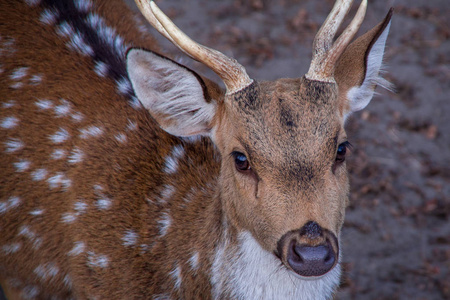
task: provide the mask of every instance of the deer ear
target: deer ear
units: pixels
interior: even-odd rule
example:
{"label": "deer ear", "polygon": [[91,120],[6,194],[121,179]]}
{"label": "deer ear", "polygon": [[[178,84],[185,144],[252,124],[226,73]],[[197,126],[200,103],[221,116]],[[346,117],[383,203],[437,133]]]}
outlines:
{"label": "deer ear", "polygon": [[139,49],[131,49],[127,55],[127,72],[137,97],[143,105],[150,113],[155,120],[159,123],[160,127],[169,133],[177,136],[208,135],[211,129],[212,120],[216,112],[216,105],[215,101],[207,101],[205,97],[205,85],[201,78],[195,73],[171,60],[158,55],[152,52]]}
{"label": "deer ear", "polygon": [[374,89],[379,85],[387,89],[392,89],[391,84],[380,76],[385,46],[390,26],[393,9],[391,8],[384,20],[375,27],[357,39],[349,45],[337,63],[335,71],[335,79],[338,85],[339,91],[339,106],[344,120],[353,112],[361,110],[367,106],[372,98],[374,93]]}

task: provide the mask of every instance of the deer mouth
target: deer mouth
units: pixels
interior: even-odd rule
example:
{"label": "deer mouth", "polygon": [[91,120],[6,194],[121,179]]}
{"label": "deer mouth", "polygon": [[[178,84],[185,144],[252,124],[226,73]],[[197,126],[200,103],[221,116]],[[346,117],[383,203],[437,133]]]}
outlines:
{"label": "deer mouth", "polygon": [[304,225],[301,229],[290,231],[281,237],[277,246],[277,255],[286,267],[302,277],[310,278],[323,276],[333,269],[339,261],[339,247],[337,238],[333,233],[328,230],[321,228],[317,223],[310,221]]}

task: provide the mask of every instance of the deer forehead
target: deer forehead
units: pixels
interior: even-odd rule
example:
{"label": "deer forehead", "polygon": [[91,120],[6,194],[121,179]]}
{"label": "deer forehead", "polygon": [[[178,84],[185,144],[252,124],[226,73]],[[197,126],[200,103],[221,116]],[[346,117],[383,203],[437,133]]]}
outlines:
{"label": "deer forehead", "polygon": [[255,83],[234,95],[230,102],[230,117],[235,128],[234,133],[235,137],[250,157],[252,164],[262,164],[276,168],[282,168],[288,171],[292,168],[296,170],[303,168],[317,168],[329,164],[334,156],[338,141],[345,133],[342,126],[342,120],[339,116],[337,101],[337,89],[335,84],[313,81],[303,78],[297,79],[281,79],[274,82],[267,82]]}

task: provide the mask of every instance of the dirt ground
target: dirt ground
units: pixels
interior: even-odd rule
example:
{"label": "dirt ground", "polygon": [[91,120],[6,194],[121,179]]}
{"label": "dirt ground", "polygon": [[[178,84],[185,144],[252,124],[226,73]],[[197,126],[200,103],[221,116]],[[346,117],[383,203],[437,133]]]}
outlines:
{"label": "dirt ground", "polygon": [[[369,0],[367,16],[360,32],[365,32],[382,20],[390,7],[395,9],[385,57],[387,78],[396,86],[396,94],[378,88],[378,93],[365,111],[355,114],[347,124],[349,139],[354,147],[348,161],[351,178],[351,204],[348,209],[342,236],[345,273],[336,299],[450,299],[450,93],[450,7],[447,0]],[[312,40],[335,0],[282,0],[278,1],[258,0],[183,0],[158,1],[161,8],[187,33],[201,43],[215,48],[235,58],[247,68],[250,77],[262,80],[270,80],[282,77],[300,77],[306,72],[310,62]],[[168,43],[163,42],[166,53],[180,57],[183,62],[203,74],[212,75],[200,65],[182,57],[178,51]],[[350,14],[357,10],[355,5]]]}

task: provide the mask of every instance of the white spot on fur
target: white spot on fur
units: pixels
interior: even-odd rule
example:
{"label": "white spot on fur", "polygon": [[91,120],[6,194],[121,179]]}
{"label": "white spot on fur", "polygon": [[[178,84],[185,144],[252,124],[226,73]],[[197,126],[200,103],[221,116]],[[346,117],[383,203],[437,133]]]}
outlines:
{"label": "white spot on fur", "polygon": [[41,74],[34,74],[36,75],[32,75],[32,77],[30,79],[30,83],[33,85],[37,85],[41,83],[43,79],[43,75]]}
{"label": "white spot on fur", "polygon": [[9,116],[11,117],[6,117],[1,121],[0,126],[1,127],[5,129],[11,129],[17,126],[20,120],[13,116]]}
{"label": "white spot on fur", "polygon": [[132,230],[127,230],[122,238],[123,243],[122,244],[127,247],[135,246],[137,242],[138,238],[138,236],[136,232]]}
{"label": "white spot on fur", "polygon": [[162,190],[160,193],[160,197],[158,197],[158,202],[163,204],[167,202],[172,196],[176,190],[174,186],[169,184],[165,184],[167,185],[164,185]]}
{"label": "white spot on fur", "polygon": [[69,256],[76,256],[84,252],[86,247],[85,243],[81,241],[76,241],[78,242],[74,242],[74,246],[68,253]]}
{"label": "white spot on fur", "polygon": [[[194,198],[198,192],[198,191],[197,187],[193,186],[185,195],[183,198],[183,199],[185,203],[190,203]],[[204,193],[209,194],[209,191],[207,191]],[[203,188],[202,187],[202,192],[204,192],[203,190]]]}
{"label": "white spot on fur", "polygon": [[83,120],[84,119],[84,115],[80,112],[76,112],[72,114],[71,117],[72,118],[74,122],[79,122]]}
{"label": "white spot on fur", "polygon": [[37,169],[31,173],[32,179],[35,181],[40,181],[44,180],[47,176],[48,172],[46,169],[40,168],[41,169]]}
{"label": "white spot on fur", "polygon": [[24,85],[24,83],[22,82],[16,82],[10,85],[10,87],[14,89],[18,89],[23,87]]}
{"label": "white spot on fur", "polygon": [[163,171],[169,174],[173,174],[177,172],[178,168],[178,163],[179,159],[183,157],[185,153],[184,147],[181,145],[176,145],[172,150],[170,154],[166,157]]}
{"label": "white spot on fur", "polygon": [[109,70],[109,66],[105,63],[101,61],[98,61],[95,63],[94,70],[98,76],[102,77],[106,77],[108,74]]}
{"label": "white spot on fur", "polygon": [[71,164],[74,164],[82,162],[84,157],[84,152],[80,149],[77,147],[75,147],[73,151],[71,153],[68,158],[68,162]]}
{"label": "white spot on fur", "polygon": [[109,264],[109,258],[105,255],[97,254],[92,251],[89,251],[88,254],[88,265],[92,267],[94,267],[107,268]]}
{"label": "white spot on fur", "polygon": [[63,37],[69,38],[74,34],[74,30],[70,24],[66,21],[64,21],[57,25],[56,33]]}
{"label": "white spot on fur", "polygon": [[29,169],[31,162],[27,160],[21,159],[23,160],[18,161],[13,164],[17,172],[23,172]]}
{"label": "white spot on fur", "polygon": [[127,136],[123,133],[117,133],[119,134],[115,135],[115,139],[119,142],[123,144],[125,144],[127,141]]}
{"label": "white spot on fur", "polygon": [[147,251],[148,253],[149,247],[150,249],[149,245],[145,244],[141,244],[140,246],[139,244],[140,252],[141,254],[145,254]]}
{"label": "white spot on fur", "polygon": [[168,213],[164,212],[163,214],[162,212],[161,218],[158,222],[159,233],[161,237],[165,236],[167,233],[172,223],[172,219],[170,215]]}
{"label": "white spot on fur", "polygon": [[59,14],[57,11],[50,9],[47,8],[43,10],[39,19],[40,21],[41,22],[47,25],[51,25],[49,26],[55,25],[58,19],[59,15]]}
{"label": "white spot on fur", "polygon": [[94,185],[94,191],[95,193],[99,198],[96,202],[95,204],[97,208],[101,210],[105,210],[110,208],[112,204],[112,198],[111,200],[108,196],[103,193],[104,188],[101,185],[97,184],[98,185]]}
{"label": "white spot on fur", "polygon": [[[30,285],[28,285],[24,287],[21,293],[21,297],[23,297],[23,299],[34,299],[39,295],[40,291],[38,287],[36,286]],[[31,0],[27,0],[29,1]]]}
{"label": "white spot on fur", "polygon": [[198,269],[199,265],[199,252],[195,252],[191,257],[190,256],[189,263],[192,269],[196,271]]}
{"label": "white spot on fur", "polygon": [[139,99],[135,96],[131,96],[131,97],[128,102],[131,107],[135,109],[139,109],[143,108],[143,106]]}
{"label": "white spot on fur", "polygon": [[62,128],[60,128],[57,132],[52,135],[49,136],[49,138],[53,143],[58,144],[62,143],[69,139],[70,137],[70,135],[66,129]]}
{"label": "white spot on fur", "polygon": [[35,233],[32,232],[29,228],[29,226],[25,225],[23,225],[20,229],[19,234],[17,235],[21,236],[21,235],[29,238],[33,238],[35,237]]}
{"label": "white spot on fur", "polygon": [[57,117],[61,117],[66,116],[70,113],[71,109],[71,103],[64,99],[60,99],[62,104],[55,106],[54,111]]}
{"label": "white spot on fur", "polygon": [[92,47],[85,42],[80,32],[76,31],[71,37],[69,42],[66,44],[68,48],[83,55],[84,56],[92,56],[94,55],[94,51]]}
{"label": "white spot on fur", "polygon": [[126,52],[129,47],[129,46],[125,44],[124,40],[120,35],[116,35],[114,38],[114,43],[112,46],[112,48],[116,50],[120,56],[123,56]]}
{"label": "white spot on fur", "polygon": [[70,289],[71,289],[73,284],[70,275],[66,274],[63,278],[64,285]]}
{"label": "white spot on fur", "polygon": [[90,13],[86,18],[88,25],[94,28],[100,25],[98,24],[103,21],[101,19],[101,17],[94,13]]}
{"label": "white spot on fur", "polygon": [[85,202],[81,201],[77,201],[74,205],[74,210],[77,211],[78,214],[80,214],[84,213],[87,209],[88,205]]}
{"label": "white spot on fur", "polygon": [[24,147],[24,143],[19,139],[15,138],[10,138],[4,143],[6,148],[5,152],[10,153],[15,152],[23,148]]}
{"label": "white spot on fur", "polygon": [[39,278],[43,281],[51,280],[57,276],[59,272],[59,268],[55,263],[51,262],[49,263],[41,264],[37,266],[34,270],[34,272],[37,276]]}
{"label": "white spot on fur", "polygon": [[52,159],[56,160],[64,158],[66,155],[66,151],[62,149],[56,149],[52,152],[51,157]]}
{"label": "white spot on fur", "polygon": [[23,225],[20,229],[18,235],[19,236],[23,236],[29,239],[33,244],[33,248],[36,249],[40,248],[40,247],[42,244],[42,240],[41,238],[37,236],[37,234],[30,229],[29,226],[25,225]]}
{"label": "white spot on fur", "polygon": [[44,110],[51,109],[53,106],[53,102],[51,100],[45,99],[39,99],[39,100],[35,102],[35,104],[40,110]]}
{"label": "white spot on fur", "polygon": [[2,103],[2,107],[5,108],[10,108],[16,105],[16,101],[14,100],[9,100],[9,101]]}
{"label": "white spot on fur", "polygon": [[32,6],[36,6],[40,4],[41,0],[24,0],[27,5]]}
{"label": "white spot on fur", "polygon": [[50,189],[53,189],[62,187],[66,192],[71,185],[71,180],[66,177],[64,173],[60,172],[57,172],[55,175],[47,179]]}
{"label": "white spot on fur", "polygon": [[329,272],[321,277],[311,278],[302,278],[282,265],[280,261],[274,254],[264,250],[249,232],[241,232],[238,236],[239,245],[231,245],[226,242],[219,246],[215,256],[211,270],[212,274],[211,281],[213,288],[213,298],[260,299],[330,299],[339,282],[340,270],[339,264]]}
{"label": "white spot on fur", "polygon": [[61,218],[61,222],[66,223],[73,223],[77,218],[77,214],[73,213],[64,213]]}
{"label": "white spot on fur", "polygon": [[122,77],[121,79],[116,81],[117,88],[118,92],[124,95],[128,95],[132,91],[132,87],[130,81],[126,78]]}
{"label": "white spot on fur", "polygon": [[112,204],[111,198],[105,197],[104,198],[98,199],[95,204],[96,206],[99,210],[106,210],[110,208]]}
{"label": "white spot on fur", "polygon": [[30,67],[19,67],[14,70],[10,76],[10,79],[13,80],[17,81],[22,79],[27,75],[29,68]]}
{"label": "white spot on fur", "polygon": [[1,202],[0,203],[0,214],[2,214],[10,210],[19,206],[21,202],[21,200],[20,198],[16,196],[11,196],[7,201]]}
{"label": "white spot on fur", "polygon": [[89,0],[75,0],[74,3],[75,6],[80,12],[85,13],[91,10],[93,6],[93,3]]}
{"label": "white spot on fur", "polygon": [[[15,47],[14,49],[15,39],[11,37],[6,37],[6,38],[2,43],[1,47],[0,48],[0,55],[4,55],[6,51],[6,55],[13,55],[16,51]],[[3,69],[2,71],[4,71]]]}
{"label": "white spot on fur", "polygon": [[103,190],[104,192],[104,187],[102,185],[98,184],[97,184],[93,186],[94,189],[96,194],[100,194]]}
{"label": "white spot on fur", "polygon": [[82,139],[86,139],[92,137],[98,137],[102,135],[104,131],[103,127],[95,126],[91,126],[81,129],[80,130],[80,136]]}
{"label": "white spot on fur", "polygon": [[45,210],[43,209],[38,209],[34,210],[28,213],[31,215],[35,216],[39,216],[43,214]]}
{"label": "white spot on fur", "polygon": [[126,128],[127,130],[132,131],[137,130],[138,128],[138,124],[136,122],[129,120],[128,121]]}
{"label": "white spot on fur", "polygon": [[2,248],[1,247],[3,253],[8,254],[13,254],[20,250],[20,249],[22,245],[21,243],[10,243],[12,244],[3,245]]}
{"label": "white spot on fur", "polygon": [[173,279],[174,281],[174,287],[175,289],[179,289],[180,288],[182,284],[181,267],[182,266],[177,265],[177,267],[172,270],[169,274]]}

